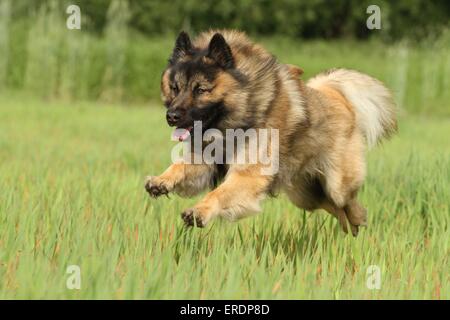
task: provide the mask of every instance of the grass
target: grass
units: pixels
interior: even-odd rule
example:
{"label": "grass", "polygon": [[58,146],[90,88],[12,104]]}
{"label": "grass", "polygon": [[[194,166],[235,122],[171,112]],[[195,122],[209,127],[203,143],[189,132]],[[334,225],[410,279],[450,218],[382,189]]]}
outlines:
{"label": "grass", "polygon": [[[377,41],[303,41],[280,37],[255,39],[262,43],[284,63],[296,64],[305,70],[305,78],[332,67],[354,68],[374,76],[387,83],[402,108],[399,134],[392,140],[370,152],[368,176],[360,199],[369,210],[369,226],[355,239],[344,236],[334,219],[324,212],[308,213],[296,208],[283,197],[266,201],[263,214],[232,224],[218,220],[204,230],[184,229],[179,213],[199,199],[149,199],[143,188],[144,175],[161,173],[170,163],[170,130],[164,123],[163,111],[159,102],[147,103],[145,108],[124,108],[110,103],[132,104],[159,100],[160,75],[172,48],[175,35],[150,39],[127,28],[128,9],[111,6],[103,35],[65,29],[66,16],[55,1],[32,14],[30,19],[18,18],[7,0],[0,9],[0,118],[0,298],[293,298],[297,299],[318,298],[405,298],[450,299],[449,259],[450,231],[450,147],[447,139],[450,134],[450,33],[448,29],[435,41],[387,44]],[[66,270],[69,265],[80,265],[82,290],[68,290]],[[372,264],[382,269],[381,290],[368,290],[366,270]],[[14,90],[21,91],[19,95],[3,94]],[[86,99],[104,102],[78,102]]]}
{"label": "grass", "polygon": [[[396,138],[369,152],[368,178],[359,198],[369,210],[369,225],[356,239],[344,235],[333,218],[324,212],[307,213],[294,207],[284,197],[266,201],[263,214],[232,224],[218,220],[205,229],[185,229],[179,215],[182,210],[193,205],[197,199],[167,198],[152,200],[144,192],[143,181],[146,174],[159,174],[170,162],[170,129],[165,125],[162,107],[130,108],[90,103],[43,102],[21,96],[0,99],[0,298],[82,298],[207,299],[211,298],[324,299],[449,299],[450,179],[450,118],[404,116],[400,122],[400,131]],[[377,265],[382,269],[381,290],[368,290],[366,271],[369,265]],[[82,290],[68,290],[66,268],[70,265],[80,265]]]}

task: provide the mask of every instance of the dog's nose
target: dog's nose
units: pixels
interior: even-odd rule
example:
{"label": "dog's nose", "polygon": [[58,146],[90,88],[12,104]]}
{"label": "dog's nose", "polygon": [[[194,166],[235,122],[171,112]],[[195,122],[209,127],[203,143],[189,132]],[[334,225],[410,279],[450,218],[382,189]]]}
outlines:
{"label": "dog's nose", "polygon": [[180,120],[181,116],[180,112],[176,110],[168,110],[166,116],[167,121],[170,126],[175,126],[179,120]]}

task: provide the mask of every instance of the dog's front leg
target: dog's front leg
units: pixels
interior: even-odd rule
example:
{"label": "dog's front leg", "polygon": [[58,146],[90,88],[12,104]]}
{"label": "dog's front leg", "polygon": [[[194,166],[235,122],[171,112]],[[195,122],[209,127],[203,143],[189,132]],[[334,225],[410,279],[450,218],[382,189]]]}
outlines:
{"label": "dog's front leg", "polygon": [[248,214],[260,211],[260,202],[265,196],[268,190],[272,180],[272,176],[264,175],[261,174],[261,167],[257,165],[252,165],[244,168],[234,169],[230,169],[223,183],[214,190],[209,193],[195,206],[183,212],[182,217],[187,226],[194,226],[203,227],[213,218],[217,216],[221,216],[231,220],[235,220]]}
{"label": "dog's front leg", "polygon": [[150,196],[155,197],[162,195],[166,195],[171,192],[175,192],[183,196],[192,196],[204,190],[209,187],[211,187],[214,176],[214,166],[205,164],[191,164],[177,163],[172,165],[164,172],[158,176],[149,176],[146,178],[145,187]]}

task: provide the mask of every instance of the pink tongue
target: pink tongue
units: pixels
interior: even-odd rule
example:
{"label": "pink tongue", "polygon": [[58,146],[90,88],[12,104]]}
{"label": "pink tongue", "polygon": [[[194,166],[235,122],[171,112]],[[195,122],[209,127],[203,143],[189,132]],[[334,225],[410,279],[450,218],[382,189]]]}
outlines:
{"label": "pink tongue", "polygon": [[177,128],[173,131],[172,136],[172,140],[175,141],[183,141],[187,139],[190,135],[190,134],[189,130],[182,128]]}

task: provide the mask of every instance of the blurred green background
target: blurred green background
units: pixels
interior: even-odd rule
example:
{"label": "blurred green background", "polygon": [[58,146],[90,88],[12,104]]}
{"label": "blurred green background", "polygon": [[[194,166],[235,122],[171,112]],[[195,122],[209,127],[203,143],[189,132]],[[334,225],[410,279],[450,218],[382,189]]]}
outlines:
{"label": "blurred green background", "polygon": [[[204,1],[198,0],[168,1],[146,0],[76,0],[67,1],[45,0],[0,0],[0,90],[11,92],[23,91],[46,99],[95,100],[125,104],[158,101],[160,75],[165,65],[177,33],[183,29],[194,35],[208,28],[236,28],[248,32],[252,38],[263,43],[283,62],[297,64],[305,70],[305,78],[330,67],[347,67],[366,72],[386,82],[394,92],[397,100],[406,112],[449,114],[450,60],[450,40],[449,31],[450,1],[363,1],[349,0],[327,1],[322,0],[306,1],[285,0],[281,1]],[[68,4],[77,4],[81,9],[81,30],[67,30],[66,25]],[[367,8],[372,3],[381,8],[381,30],[369,30],[366,26]]]}

